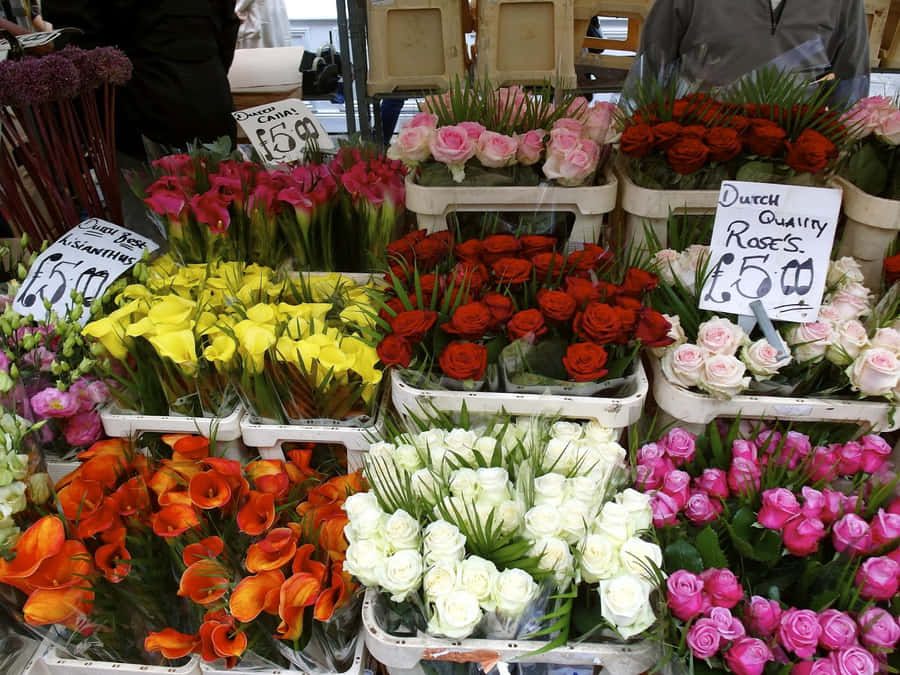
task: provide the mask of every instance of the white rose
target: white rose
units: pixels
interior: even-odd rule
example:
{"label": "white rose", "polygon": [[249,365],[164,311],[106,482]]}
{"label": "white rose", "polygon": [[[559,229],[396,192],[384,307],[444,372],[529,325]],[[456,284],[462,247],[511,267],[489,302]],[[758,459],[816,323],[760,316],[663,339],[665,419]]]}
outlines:
{"label": "white rose", "polygon": [[885,396],[890,395],[892,390],[897,387],[900,380],[900,359],[891,351],[881,348],[871,348],[862,352],[846,370],[847,375],[854,391],[858,391],[865,396]]}
{"label": "white rose", "polygon": [[444,442],[452,451],[467,450],[471,450],[478,439],[478,435],[472,430],[456,428],[450,431],[446,434]]}
{"label": "white rose", "polygon": [[710,248],[708,245],[696,244],[691,245],[682,252],[682,258],[687,264],[691,264],[695,269],[699,269],[708,263],[710,256]]}
{"label": "white rose", "polygon": [[853,282],[860,283],[864,281],[864,277],[860,265],[856,259],[851,257],[844,257],[830,262],[826,280],[827,287],[840,287]]}
{"label": "white rose", "polygon": [[35,504],[43,504],[49,500],[52,492],[49,474],[45,472],[39,472],[28,477],[28,494],[31,502]]}
{"label": "white rose", "polygon": [[749,343],[749,338],[741,327],[724,318],[715,317],[699,325],[697,334],[696,345],[709,354],[734,355],[741,346]]}
{"label": "white rose", "polygon": [[821,358],[827,349],[834,341],[834,329],[830,323],[819,321],[794,325],[785,335],[787,342],[793,349],[794,357],[799,363],[803,363]]}
{"label": "white rose", "polygon": [[436,598],[434,605],[434,612],[427,628],[428,633],[453,639],[463,639],[472,634],[482,618],[482,612],[477,598],[472,594],[464,590],[456,590]]}
{"label": "white rose", "polygon": [[687,388],[696,387],[699,383],[703,372],[703,368],[706,358],[703,350],[694,344],[686,343],[666,350],[661,360],[660,365],[664,375],[672,383]]}
{"label": "white rose", "polygon": [[557,506],[548,504],[535,506],[528,510],[525,514],[524,519],[525,533],[527,537],[532,540],[536,540],[546,537],[554,537],[560,532],[561,526],[561,515]]}
{"label": "white rose", "polygon": [[594,504],[601,491],[602,486],[598,486],[595,480],[587,476],[578,476],[566,479],[564,494],[566,500],[575,500],[590,504]]}
{"label": "white rose", "polygon": [[601,424],[594,420],[590,420],[584,427],[584,441],[596,443],[604,443],[614,441],[617,439],[620,430],[612,429]]}
{"label": "white rose", "polygon": [[627,508],[621,504],[614,502],[607,502],[603,506],[595,522],[594,532],[603,534],[620,544],[634,534],[631,514]]}
{"label": "white rose", "polygon": [[620,542],[611,538],[605,534],[594,533],[586,536],[580,547],[581,557],[580,571],[582,580],[588,583],[595,583],[603,579],[611,578],[620,572],[621,565],[619,555]]}
{"label": "white rose", "polygon": [[496,506],[494,511],[495,515],[495,521],[499,520],[501,531],[505,534],[510,534],[518,531],[523,525],[524,506],[520,501],[512,500],[507,500]]}
{"label": "white rose", "polygon": [[461,561],[464,556],[466,537],[462,534],[457,526],[442,520],[437,520],[427,525],[424,531],[423,546],[425,562],[430,565],[440,561],[450,560],[455,561]]}
{"label": "white rose", "polygon": [[538,558],[538,569],[542,571],[552,573],[558,588],[564,589],[573,575],[574,567],[574,559],[569,546],[563,539],[552,537],[545,537],[535,542],[532,547],[530,555]]}
{"label": "white rose", "polygon": [[745,377],[746,367],[737,357],[721,354],[716,354],[707,359],[704,364],[704,368],[699,387],[717,398],[730,398],[738,394],[749,386],[751,378]]}
{"label": "white rose", "polygon": [[359,514],[356,518],[350,519],[345,528],[345,535],[349,543],[350,542],[368,539],[376,539],[382,536],[384,526],[388,516],[379,509],[370,509]]}
{"label": "white rose", "polygon": [[396,447],[393,458],[396,465],[411,474],[424,466],[418,450],[413,444],[403,444]]}
{"label": "white rose", "polygon": [[577,500],[570,500],[563,503],[560,507],[560,512],[562,513],[560,535],[564,539],[570,544],[574,544],[581,540],[585,535],[589,524],[592,520],[592,508],[591,504]]}
{"label": "white rose", "polygon": [[548,505],[556,507],[562,504],[565,496],[566,478],[560,474],[554,473],[549,473],[534,479],[534,501],[535,505]]}
{"label": "white rose", "polygon": [[445,430],[436,428],[424,431],[415,436],[412,443],[421,450],[426,450],[435,445],[444,445],[444,439],[446,434]]}
{"label": "white rose", "polygon": [[381,459],[393,461],[393,457],[396,447],[394,444],[387,442],[377,442],[370,444],[367,455],[369,459]]}
{"label": "white rose", "polygon": [[509,478],[507,470],[501,467],[493,467],[491,468],[480,468],[476,470],[476,479],[478,486],[479,499],[489,504],[494,505],[501,503],[509,498]]}
{"label": "white rose", "polygon": [[419,499],[431,506],[435,505],[443,495],[443,486],[439,477],[430,470],[423,468],[413,473],[411,477],[411,486],[414,493]]}
{"label": "white rose", "polygon": [[[841,318],[845,320],[858,318],[868,314],[870,310],[870,306],[868,298],[868,289],[858,284],[850,284],[830,297],[829,304],[840,314]],[[862,297],[856,293],[861,288],[866,291],[866,295]]]}
{"label": "white rose", "polygon": [[879,328],[876,332],[871,341],[871,346],[883,348],[900,355],[900,331],[893,328]]}
{"label": "white rose", "polygon": [[361,540],[350,543],[346,551],[346,557],[343,565],[343,569],[357,578],[364,586],[375,586],[379,585],[383,576],[385,561],[385,555],[381,548],[373,540]]}
{"label": "white rose", "polygon": [[390,594],[393,602],[402,602],[418,590],[422,579],[423,567],[422,557],[418,551],[412,550],[401,550],[386,558],[380,584],[384,590]]}
{"label": "white rose", "polygon": [[445,476],[452,470],[455,460],[450,449],[445,445],[439,443],[429,446],[428,451],[428,463],[433,470],[437,471]]}
{"label": "white rose", "polygon": [[506,618],[513,619],[521,617],[538,593],[538,586],[530,574],[521,569],[513,568],[508,568],[498,575],[494,588],[494,598],[497,613]]}
{"label": "white rose", "polygon": [[495,591],[495,584],[499,573],[493,562],[476,556],[470,556],[464,560],[460,566],[460,587],[476,596],[482,609],[486,611],[493,611],[495,607],[494,595]]}
{"label": "white rose", "polygon": [[557,439],[551,439],[547,442],[542,469],[546,471],[551,471],[563,474],[567,474],[574,469],[578,461],[577,447],[574,442]]}
{"label": "white rose", "polygon": [[487,462],[489,462],[493,456],[497,443],[497,439],[489,436],[483,436],[477,439],[473,447],[473,451],[482,457]]}
{"label": "white rose", "polygon": [[644,531],[650,529],[652,522],[652,509],[650,505],[650,495],[628,488],[616,495],[616,502],[624,508],[628,515],[629,530],[632,534]]}
{"label": "white rose", "polygon": [[655,253],[651,262],[652,268],[658,276],[661,283],[671,286],[675,285],[675,271],[680,257],[680,253],[672,249],[662,249]]}
{"label": "white rose", "polygon": [[466,501],[471,502],[477,500],[480,488],[476,471],[470,468],[461,468],[452,472],[450,476],[450,491],[453,496],[462,498]]}
{"label": "white rose", "polygon": [[389,516],[384,524],[384,537],[393,551],[412,549],[418,550],[420,545],[420,530],[418,521],[404,510],[398,510]]}
{"label": "white rose", "polygon": [[687,337],[681,323],[680,316],[676,315],[663,314],[663,316],[670,324],[670,328],[666,336],[674,341],[665,347],[655,347],[648,350],[657,358],[662,358],[666,351],[677,347],[687,342]]}
{"label": "white rose", "polygon": [[645,541],[637,537],[631,537],[623,543],[619,551],[619,557],[622,567],[630,573],[637,576],[645,578],[648,582],[652,582],[655,577],[655,569],[662,569],[662,552],[659,546],[651,542]]}
{"label": "white rose", "polygon": [[792,361],[789,353],[779,357],[779,351],[763,337],[742,349],[740,357],[750,372],[759,380],[767,380]]}
{"label": "white rose", "polygon": [[375,495],[373,492],[358,492],[347,496],[342,507],[351,521],[360,518],[363,513],[370,511],[382,512]]}
{"label": "white rose", "polygon": [[568,441],[575,441],[583,437],[584,430],[581,424],[572,422],[562,421],[558,421],[551,426],[550,434],[552,438]]}
{"label": "white rose", "polygon": [[459,564],[455,561],[446,560],[440,561],[430,566],[425,572],[423,578],[423,589],[426,601],[433,602],[439,597],[456,589],[459,585]]}
{"label": "white rose", "polygon": [[628,452],[618,443],[613,441],[596,445],[590,449],[590,453],[585,456],[581,473],[592,477],[600,474],[609,477],[616,468],[624,468]]}
{"label": "white rose", "polygon": [[626,639],[638,634],[650,627],[655,619],[649,600],[651,586],[636,575],[622,575],[617,577],[601,581],[598,590],[601,601],[601,616],[614,626],[621,636]]}
{"label": "white rose", "polygon": [[831,362],[840,366],[849,365],[869,343],[867,331],[864,325],[856,319],[851,319],[838,325],[835,330],[835,342],[827,348],[825,356]]}

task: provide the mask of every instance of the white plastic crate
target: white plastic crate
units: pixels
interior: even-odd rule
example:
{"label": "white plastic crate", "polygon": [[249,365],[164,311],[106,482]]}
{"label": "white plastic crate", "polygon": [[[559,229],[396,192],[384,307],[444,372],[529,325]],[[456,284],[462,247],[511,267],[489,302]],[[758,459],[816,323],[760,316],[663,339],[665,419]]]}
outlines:
{"label": "white plastic crate", "polygon": [[625,428],[640,419],[649,388],[647,377],[641,361],[636,359],[634,369],[634,381],[627,394],[619,397],[552,395],[494,392],[483,392],[421,389],[408,384],[397,371],[391,373],[392,401],[398,412],[406,416],[413,415],[419,417],[435,409],[442,412],[459,412],[464,404],[469,413],[505,413],[516,416],[554,415],[569,419],[580,419],[593,420],[607,428]]}
{"label": "white plastic crate", "polygon": [[167,416],[151,416],[124,410],[111,405],[101,410],[101,418],[105,433],[111,437],[130,437],[135,434],[145,432],[199,434],[209,438],[213,432],[217,441],[234,441],[241,437],[240,423],[245,411],[239,404],[232,413],[222,418]]}
{"label": "white plastic crate", "polygon": [[34,640],[16,635],[17,636],[7,636],[10,642],[7,646],[12,652],[5,655],[0,655],[0,673],[5,673],[11,675],[46,675],[47,671],[44,667],[42,658],[45,648],[43,643],[38,640]]}
{"label": "white plastic crate", "polygon": [[44,672],[50,675],[90,675],[107,674],[128,675],[200,675],[199,658],[193,655],[183,666],[153,666],[147,665],[73,659],[69,657],[55,647],[50,645],[43,657]]}
{"label": "white plastic crate", "polygon": [[48,460],[46,463],[48,472],[51,482],[55,485],[59,480],[73,471],[81,465],[81,462],[77,461],[58,461]]}
{"label": "white plastic crate", "polygon": [[533,663],[550,663],[568,666],[603,667],[611,675],[637,675],[651,669],[660,659],[660,647],[648,640],[632,643],[590,643],[570,644],[539,655],[533,655],[544,643],[538,641],[473,639],[455,640],[440,639],[428,636],[416,637],[396,637],[386,632],[378,622],[377,614],[378,592],[368,588],[363,605],[362,614],[366,646],[370,654],[387,668],[392,675],[415,670],[421,661],[446,661],[483,663],[493,661]]}
{"label": "white plastic crate", "polygon": [[618,185],[616,177],[610,170],[605,173],[606,185],[575,187],[496,186],[488,187],[432,187],[420,185],[414,182],[412,175],[408,175],[406,181],[406,207],[417,214],[419,227],[431,232],[447,229],[446,216],[452,212],[493,211],[522,212],[571,212],[575,214],[575,220],[569,240],[573,242],[597,242],[600,235],[604,216],[615,208]]}
{"label": "white plastic crate", "polygon": [[769,396],[746,394],[723,400],[688,390],[669,381],[662,372],[659,360],[651,356],[650,361],[653,380],[653,397],[659,408],[679,422],[704,425],[719,417],[732,418],[795,421],[821,421],[851,423],[869,426],[876,432],[892,431],[900,427],[900,414],[892,415],[891,406],[885,402],[849,400],[826,398]]}

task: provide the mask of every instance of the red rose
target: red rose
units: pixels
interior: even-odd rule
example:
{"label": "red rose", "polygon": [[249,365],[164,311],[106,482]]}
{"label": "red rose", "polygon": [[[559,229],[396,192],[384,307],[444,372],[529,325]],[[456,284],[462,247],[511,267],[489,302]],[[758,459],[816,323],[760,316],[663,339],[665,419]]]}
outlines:
{"label": "red rose", "polygon": [[590,302],[600,300],[600,295],[598,289],[589,280],[576,277],[566,277],[565,282],[565,292],[573,297],[578,308],[582,308]]}
{"label": "red rose", "polygon": [[605,344],[615,341],[621,333],[623,328],[619,310],[607,304],[598,302],[592,302],[587,305],[582,313],[576,317],[574,327],[577,334],[587,339],[600,344]]}
{"label": "red rose", "polygon": [[390,243],[386,248],[386,253],[390,264],[399,264],[403,263],[408,264],[412,262],[414,257],[413,248],[412,244],[407,239],[403,238]]}
{"label": "red rose", "polygon": [[653,145],[664,150],[680,136],[682,127],[678,122],[672,121],[662,122],[653,126]]}
{"label": "red rose", "polygon": [[412,358],[413,348],[411,343],[405,338],[396,334],[391,334],[382,339],[376,349],[378,357],[385,367],[398,366],[405,368],[409,366]]}
{"label": "red rose", "polygon": [[532,263],[526,260],[517,258],[503,258],[493,263],[492,270],[498,282],[512,285],[522,284],[531,277]]}
{"label": "red rose", "polygon": [[546,289],[540,289],[537,294],[537,299],[540,310],[547,319],[558,321],[568,321],[574,315],[576,308],[576,302],[572,296],[563,291]]}
{"label": "red rose", "polygon": [[708,128],[703,125],[699,124],[692,125],[683,126],[681,136],[684,137],[688,137],[692,136],[701,140],[705,137]]}
{"label": "red rose", "polygon": [[437,276],[434,274],[427,274],[419,276],[419,283],[423,296],[430,296],[434,293],[437,282]]}
{"label": "red rose", "polygon": [[675,341],[667,335],[671,327],[670,322],[659,312],[650,308],[644,307],[638,314],[638,321],[635,331],[635,338],[641,341],[643,347],[663,347],[673,343]]}
{"label": "red rose", "polygon": [[396,317],[389,319],[393,333],[406,338],[412,342],[417,343],[423,340],[425,335],[435,323],[437,318],[437,313],[432,311],[414,310],[400,312]]}
{"label": "red rose", "polygon": [[492,318],[490,310],[487,305],[481,302],[471,302],[457,307],[453,314],[449,323],[442,324],[441,329],[448,333],[456,335],[464,339],[474,340],[483,337],[491,323]]}
{"label": "red rose", "polygon": [[454,268],[450,276],[450,280],[458,287],[462,287],[468,283],[468,289],[473,293],[478,293],[489,280],[489,274],[487,269],[483,264],[461,261]]}
{"label": "red rose", "polygon": [[732,129],[733,127],[740,135],[747,129],[750,124],[750,119],[742,115],[735,115],[728,119],[728,123]]}
{"label": "red rose", "polygon": [[454,286],[453,288],[445,291],[440,303],[448,307],[459,306],[473,301],[471,294],[461,286]]}
{"label": "red rose", "polygon": [[482,302],[487,305],[491,313],[492,319],[491,328],[495,330],[504,324],[511,318],[515,310],[512,300],[507,296],[491,290],[482,297]]}
{"label": "red rose", "polygon": [[657,276],[644,270],[634,267],[630,267],[626,272],[624,280],[620,287],[621,294],[636,298],[640,298],[647,292],[657,287],[658,280]]}
{"label": "red rose", "polygon": [[694,136],[686,136],[673,143],[666,152],[667,159],[672,169],[681,174],[690,174],[702,168],[707,162],[709,151],[708,147],[698,138]]}
{"label": "red rose", "polygon": [[886,283],[889,286],[894,284],[900,277],[900,254],[895,255],[884,259],[883,266]]}
{"label": "red rose", "polygon": [[529,309],[518,312],[514,315],[506,325],[507,332],[510,339],[513,340],[525,338],[532,342],[538,337],[546,333],[547,329],[544,321],[544,317],[538,309]]}
{"label": "red rose", "polygon": [[424,229],[418,229],[410,232],[406,234],[403,238],[407,240],[411,244],[413,244],[424,239],[428,236],[428,231]]}
{"label": "red rose", "polygon": [[395,282],[392,276],[396,277],[396,280],[405,285],[408,281],[408,273],[409,267],[405,264],[398,265],[390,265],[389,272],[385,274],[385,281],[392,286]]}
{"label": "red rose", "polygon": [[535,254],[550,252],[556,248],[557,242],[556,238],[542,235],[525,235],[520,238],[521,250],[523,257],[531,259]]}
{"label": "red rose", "polygon": [[778,154],[782,150],[787,135],[785,130],[773,121],[766,119],[753,119],[748,130],[747,143],[750,150],[753,154],[768,157]]}
{"label": "red rose", "polygon": [[476,263],[481,261],[481,257],[483,250],[481,239],[470,239],[454,246],[453,251],[456,258],[461,261],[472,262]]}
{"label": "red rose", "polygon": [[723,162],[729,161],[739,154],[742,149],[742,144],[739,133],[736,129],[728,127],[717,126],[709,129],[706,134],[705,141],[709,149],[709,157],[710,161]]}
{"label": "red rose", "polygon": [[393,297],[385,302],[386,308],[382,309],[379,314],[380,317],[389,323],[395,317],[405,309],[401,299],[397,297]]}
{"label": "red rose", "polygon": [[608,266],[613,262],[613,256],[611,252],[601,246],[594,244],[585,244],[583,249],[571,253],[568,258],[568,265],[574,266],[575,272],[584,273],[594,270],[602,270]]}
{"label": "red rose", "polygon": [[583,382],[596,380],[608,374],[608,370],[604,368],[608,357],[606,351],[601,345],[590,342],[575,343],[569,346],[562,362],[572,381]]}
{"label": "red rose", "polygon": [[433,239],[429,237],[416,243],[413,248],[417,265],[419,269],[431,269],[435,267],[447,253],[449,250],[445,242],[438,239]]}
{"label": "red rose", "polygon": [[633,157],[640,158],[646,156],[652,150],[654,138],[652,128],[647,124],[642,123],[626,127],[621,136],[620,143],[620,151],[625,154]]}
{"label": "red rose", "polygon": [[829,160],[837,157],[837,150],[835,146],[829,139],[819,132],[811,129],[805,129],[793,143],[786,141],[787,151],[785,163],[792,169],[798,172],[818,173],[824,170]]}
{"label": "red rose", "polygon": [[614,302],[616,307],[634,311],[640,311],[643,306],[640,300],[633,297],[621,295],[623,296],[616,296]]}
{"label": "red rose", "polygon": [[685,117],[687,113],[693,111],[694,107],[691,102],[685,99],[678,99],[673,103],[672,114],[673,119],[680,120]]}
{"label": "red rose", "polygon": [[614,341],[619,344],[626,344],[632,337],[636,328],[638,320],[638,311],[632,309],[619,306],[612,307],[617,315],[622,327],[622,329]]}
{"label": "red rose", "polygon": [[453,235],[451,231],[447,230],[440,230],[431,234],[426,238],[439,242],[444,248],[445,253],[449,253],[453,248]]}
{"label": "red rose", "polygon": [[487,349],[482,345],[460,341],[454,341],[447,345],[438,359],[439,365],[444,374],[454,379],[461,380],[479,380],[483,378],[487,363]]}
{"label": "red rose", "polygon": [[554,252],[536,254],[532,260],[535,271],[539,280],[546,280],[552,278],[558,278],[562,275],[567,263],[566,257]]}
{"label": "red rose", "polygon": [[603,281],[593,282],[598,292],[598,300],[603,302],[612,303],[617,298],[621,291],[620,287],[611,283]]}
{"label": "red rose", "polygon": [[491,266],[495,262],[503,258],[515,257],[521,248],[518,239],[511,235],[500,234],[486,237],[482,242],[482,257],[483,261],[486,265]]}

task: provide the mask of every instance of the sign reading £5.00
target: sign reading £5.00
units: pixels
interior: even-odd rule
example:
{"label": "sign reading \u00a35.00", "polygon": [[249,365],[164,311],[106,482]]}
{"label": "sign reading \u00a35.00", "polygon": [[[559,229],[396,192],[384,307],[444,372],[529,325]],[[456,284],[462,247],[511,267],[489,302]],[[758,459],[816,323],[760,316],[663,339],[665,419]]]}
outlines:
{"label": "sign reading \u00a35.00", "polygon": [[760,301],[770,319],[798,322],[814,321],[817,317],[823,294],[841,200],[841,191],[832,189],[726,180],[721,186],[716,214],[706,281],[700,296],[700,309],[743,315],[751,314],[751,302]]}
{"label": "sign reading \u00a35.00", "polygon": [[[73,305],[72,292],[78,292],[83,296],[85,306],[89,306],[94,299],[102,295],[115,280],[140,260],[145,249],[151,252],[159,248],[155,242],[129,230],[100,219],[91,218],[84,221],[65,234],[36,258],[14,299],[13,310],[23,315],[32,315],[37,320],[46,320],[51,310],[63,316]],[[79,321],[84,325],[89,319],[88,312],[83,312]],[[49,302],[50,310],[46,308],[45,301]]]}
{"label": "sign reading \u00a35.00", "polygon": [[287,99],[277,102],[254,107],[232,113],[235,119],[244,131],[259,155],[266,164],[273,165],[302,160],[306,149],[311,142],[323,150],[334,150],[334,144],[324,129],[306,105],[298,99]]}

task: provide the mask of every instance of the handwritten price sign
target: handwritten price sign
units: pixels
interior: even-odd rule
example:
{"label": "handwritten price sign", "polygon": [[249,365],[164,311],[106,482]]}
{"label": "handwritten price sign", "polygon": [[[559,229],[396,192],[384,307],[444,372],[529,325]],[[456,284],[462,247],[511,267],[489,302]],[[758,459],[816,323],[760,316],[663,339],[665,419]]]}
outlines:
{"label": "handwritten price sign", "polygon": [[725,180],[722,184],[715,218],[707,280],[700,297],[700,309],[743,315],[752,314],[750,303],[759,300],[770,318],[796,322],[813,321],[817,317],[822,298],[841,200],[841,191],[830,189]]}
{"label": "handwritten price sign", "polygon": [[298,99],[287,99],[277,102],[246,109],[232,113],[265,163],[271,165],[302,160],[307,145],[314,141],[321,150],[333,150],[334,144],[327,133],[305,104]]}
{"label": "handwritten price sign", "polygon": [[[159,247],[155,242],[131,231],[103,220],[92,218],[79,224],[46,249],[35,261],[14,300],[13,310],[23,315],[32,315],[38,320],[46,319],[49,313],[44,304],[45,300],[50,302],[51,310],[63,315],[72,305],[72,291],[83,294],[85,306],[89,306],[93,300],[103,294],[110,284],[139,260],[146,249],[152,252]],[[85,311],[80,320],[83,326],[89,318]]]}

